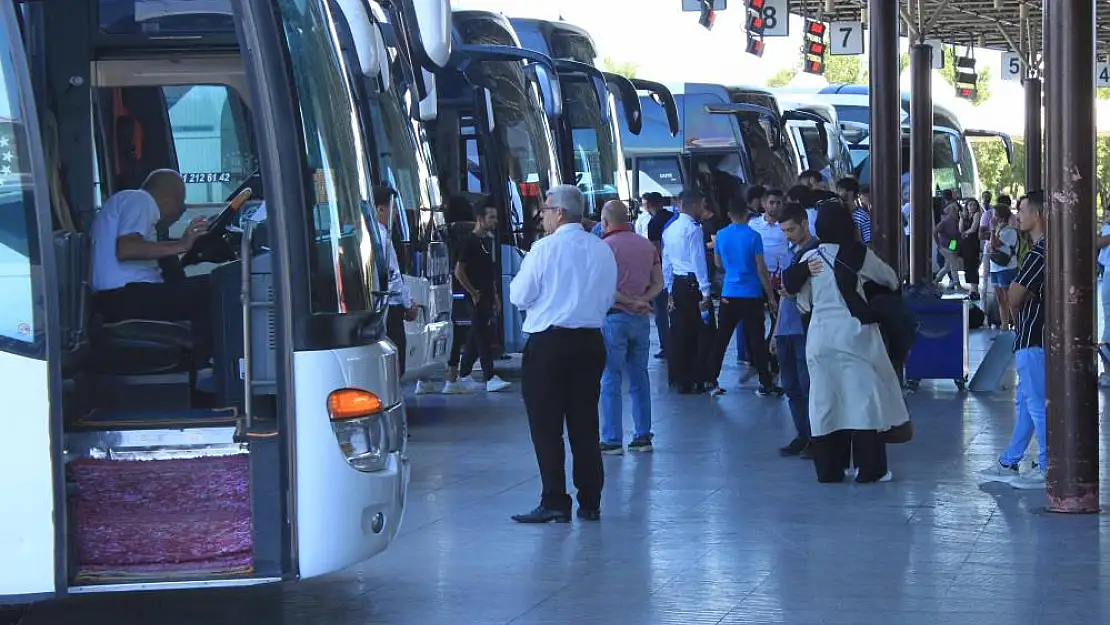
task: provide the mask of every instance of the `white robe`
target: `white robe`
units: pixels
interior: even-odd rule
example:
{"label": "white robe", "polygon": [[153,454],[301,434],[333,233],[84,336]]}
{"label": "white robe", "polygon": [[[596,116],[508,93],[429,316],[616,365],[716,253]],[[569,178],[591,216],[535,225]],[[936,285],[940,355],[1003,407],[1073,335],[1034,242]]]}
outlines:
{"label": "white robe", "polygon": [[[910,419],[898,379],[888,356],[877,324],[863,324],[851,315],[837,286],[830,261],[836,258],[840,246],[835,244],[821,244],[819,248],[825,257],[825,269],[808,280],[798,296],[799,309],[812,315],[807,335],[806,356],[810,377],[809,418],[813,436],[823,436],[839,430],[872,430],[885,431]],[[898,288],[898,279],[894,271],[869,250],[859,272],[860,278],[891,288]],[[807,257],[820,257],[814,249]]]}

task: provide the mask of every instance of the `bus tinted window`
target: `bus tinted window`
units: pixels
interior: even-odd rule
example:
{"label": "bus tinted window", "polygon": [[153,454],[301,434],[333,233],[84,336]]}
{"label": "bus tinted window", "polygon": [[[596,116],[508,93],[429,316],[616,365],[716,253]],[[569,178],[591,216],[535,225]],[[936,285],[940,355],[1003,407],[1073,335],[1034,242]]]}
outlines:
{"label": "bus tinted window", "polygon": [[6,30],[0,30],[3,47],[0,57],[0,169],[0,288],[4,292],[3,305],[0,309],[0,349],[28,355],[41,355],[42,342],[39,304],[33,279],[32,265],[39,265],[37,245],[34,186],[29,153],[26,121],[21,108],[20,79],[11,51],[13,42],[7,41]]}
{"label": "bus tinted window", "polygon": [[587,197],[587,211],[594,211],[598,214],[607,201],[619,199],[617,185],[618,164],[616,158],[616,151],[608,125],[603,126],[600,111],[601,104],[590,82],[572,79],[563,81],[564,99],[564,112],[570,125],[575,167],[575,184]]}
{"label": "bus tinted window", "polygon": [[649,192],[659,193],[666,197],[678,197],[684,188],[681,165],[677,157],[642,157],[637,160],[638,176],[638,186],[636,191],[639,196]]}
{"label": "bus tinted window", "polygon": [[310,227],[309,254],[311,309],[314,313],[341,313],[371,310],[370,284],[377,285],[377,277],[385,274],[381,242],[375,233],[368,231],[362,217],[362,208],[370,206],[369,173],[350,86],[347,82],[338,42],[333,36],[332,17],[323,5],[286,0],[277,2],[290,54],[292,78],[296,90],[305,146],[307,176],[314,181],[315,193],[303,215]]}
{"label": "bus tinted window", "polygon": [[98,19],[101,32],[110,35],[145,35],[152,36],[181,35],[234,34],[235,28],[230,0],[98,0]]}
{"label": "bus tinted window", "polygon": [[238,94],[226,86],[216,85],[169,86],[163,89],[169,116],[169,122],[179,170],[186,184],[186,204],[221,203],[259,167],[252,134],[249,115]]}

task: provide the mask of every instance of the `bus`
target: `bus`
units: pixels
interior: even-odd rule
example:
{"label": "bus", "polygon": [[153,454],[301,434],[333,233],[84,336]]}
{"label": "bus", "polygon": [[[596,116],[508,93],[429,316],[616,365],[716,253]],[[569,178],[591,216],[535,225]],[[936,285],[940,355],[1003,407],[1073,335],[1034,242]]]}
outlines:
{"label": "bus", "polygon": [[596,47],[588,32],[567,22],[525,18],[509,18],[523,46],[550,57],[556,64],[563,101],[563,113],[554,128],[558,158],[563,180],[573,180],[586,196],[590,216],[598,220],[604,204],[611,200],[620,200],[632,207],[631,183],[622,148],[616,101],[620,101],[625,125],[631,134],[639,134],[643,124],[638,90],[643,90],[674,107],[673,97],[664,85],[605,72],[598,69]]}
{"label": "bus", "polygon": [[[980,137],[996,138],[1003,142],[1008,160],[1012,163],[1013,153],[1012,141],[1008,135],[996,131],[965,129],[953,112],[942,104],[934,102],[933,141],[933,185],[939,197],[941,190],[953,189],[958,197],[979,198],[980,186],[970,139]],[[869,92],[867,85],[830,85],[811,95],[810,100],[834,105],[850,144],[856,174],[861,183],[869,183],[871,170],[868,126],[870,114]],[[904,91],[901,96],[902,108],[902,147],[903,197],[908,197],[910,157],[910,94]]]}
{"label": "bus", "polygon": [[[388,548],[403,517],[409,465],[396,351],[384,332],[387,274],[383,242],[361,217],[376,179],[364,137],[385,141],[357,115],[354,65],[371,74],[385,67],[374,41],[377,25],[355,19],[361,2],[259,0],[188,2],[137,0],[67,0],[47,3],[0,2],[2,101],[0,115],[9,124],[0,138],[0,198],[4,203],[0,248],[7,298],[0,336],[0,384],[15,404],[4,424],[10,451],[0,456],[0,553],[0,605],[24,603],[67,594],[248,585],[313,577],[346,568]],[[137,186],[149,172],[163,167],[181,170],[189,212],[209,215],[206,232],[182,259],[161,264],[167,282],[184,276],[183,266],[207,264],[214,330],[211,368],[194,361],[192,333],[184,323],[138,319],[106,324],[89,293],[89,226],[98,211],[97,188],[105,195]],[[406,7],[417,19],[423,59],[445,64],[450,55],[449,3],[428,0]],[[218,148],[183,159],[189,141],[218,128]],[[355,56],[343,46],[341,25],[352,32]],[[228,201],[207,201],[213,187]]]}
{"label": "bus", "polygon": [[799,167],[804,171],[811,170],[821,172],[825,180],[833,187],[836,180],[854,175],[854,165],[850,146],[844,135],[834,106],[820,103],[792,101],[788,96],[775,94],[784,110],[817,115],[821,120],[810,118],[795,118],[785,123],[786,129],[795,147],[799,162]]}
{"label": "bus", "polygon": [[693,186],[705,193],[709,206],[722,218],[730,198],[754,184],[785,189],[795,183],[800,170],[796,152],[785,131],[784,123],[797,118],[813,119],[815,115],[796,111],[781,112],[774,94],[764,89],[688,83],[669,87],[677,106],[680,131],[672,136],[663,130],[671,126],[668,112],[648,95],[642,95],[643,132],[636,136],[622,127],[622,140],[627,157],[632,163],[634,186],[638,194],[653,190],[672,198],[685,186]]}
{"label": "bus", "polygon": [[[435,71],[438,117],[429,125],[439,182],[450,205],[475,207],[496,206],[499,216],[495,262],[501,267],[500,299],[502,307],[497,321],[502,353],[518,353],[524,349],[523,314],[509,303],[508,288],[531,244],[543,234],[540,217],[547,190],[561,182],[552,127],[564,112],[556,66],[546,55],[522,48],[509,19],[499,13],[475,10],[456,10],[452,12],[453,40],[450,66]],[[447,214],[452,241],[474,229],[471,211]],[[461,287],[453,293],[457,302],[465,299]],[[465,307],[457,307],[454,319],[458,322]]]}
{"label": "bus", "polygon": [[[439,371],[447,364],[452,340],[452,297],[445,214],[430,144],[422,122],[434,119],[434,108],[430,113],[426,102],[422,113],[420,91],[428,87],[418,60],[398,27],[404,20],[402,5],[367,0],[359,18],[367,21],[348,30],[341,22],[340,36],[356,54],[355,29],[369,29],[370,37],[377,37],[374,25],[381,29],[380,62],[369,67],[359,66],[355,97],[365,126],[372,131],[363,138],[370,150],[371,166],[384,184],[397,192],[390,230],[404,280],[417,308],[417,319],[404,322],[406,355],[402,382],[422,378]],[[349,12],[354,13],[361,9],[356,1]]]}

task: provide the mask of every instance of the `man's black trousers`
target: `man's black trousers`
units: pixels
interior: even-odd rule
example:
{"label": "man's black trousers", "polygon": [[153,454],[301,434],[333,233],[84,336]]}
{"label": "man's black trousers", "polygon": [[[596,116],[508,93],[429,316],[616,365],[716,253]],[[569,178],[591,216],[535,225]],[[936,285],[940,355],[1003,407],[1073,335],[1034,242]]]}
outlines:
{"label": "man's black trousers", "polygon": [[603,468],[600,450],[599,411],[600,381],[605,366],[606,350],[601,331],[597,329],[568,329],[552,328],[529,336],[523,355],[522,392],[542,483],[541,506],[553,510],[569,510],[572,504],[566,488],[565,466],[564,423],[573,458],[573,480],[580,509],[599,510],[603,481]]}

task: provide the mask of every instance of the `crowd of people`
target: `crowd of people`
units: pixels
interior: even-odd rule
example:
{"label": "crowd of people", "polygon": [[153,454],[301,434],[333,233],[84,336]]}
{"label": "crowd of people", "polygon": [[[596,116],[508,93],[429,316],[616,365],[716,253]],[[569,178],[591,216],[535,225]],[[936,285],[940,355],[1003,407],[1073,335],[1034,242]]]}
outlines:
{"label": "crowd of people", "polygon": [[[532,245],[509,289],[510,303],[524,313],[523,396],[543,487],[538,507],[512,518],[520,523],[569,522],[573,505],[566,488],[564,430],[571,449],[579,519],[599,520],[604,471],[601,456],[653,451],[650,363],[652,320],[659,336],[656,357],[666,361],[668,387],[674,394],[719,397],[734,387],[720,377],[731,345],[743,364],[738,386],[757,376],[757,396],[786,398],[795,433],[779,454],[812,460],[818,481],[871,483],[892,480],[885,449],[913,437],[900,375],[909,349],[889,321],[901,298],[902,276],[870,250],[871,206],[869,189],[852,178],[840,179],[829,190],[819,172],[807,172],[787,191],[753,186],[723,201],[710,199],[697,189],[686,189],[670,203],[657,193],[644,193],[641,213],[633,223],[628,205],[616,200],[604,205],[598,223],[583,225],[587,203],[577,187],[562,184],[548,192],[542,211],[544,235]],[[1018,200],[1016,216],[1007,198],[947,202],[934,230],[941,278],[949,276],[954,290],[967,286],[968,299],[978,299],[978,266],[986,256],[1002,328],[1014,327],[1019,380],[1013,441],[984,476],[1027,489],[1044,485],[1043,196],[1034,192]],[[458,254],[455,277],[468,293],[473,319],[460,369],[452,369],[446,393],[477,389],[469,374],[478,358],[484,371],[494,372],[488,338],[474,327],[499,309],[491,253],[482,242],[496,226],[496,210],[477,215],[473,236]],[[1019,467],[1032,437],[1037,436],[1042,456],[1024,472]],[[632,432],[624,434],[625,380],[630,398]],[[1110,250],[1110,217],[1099,245]],[[509,386],[493,373],[491,391]]]}

